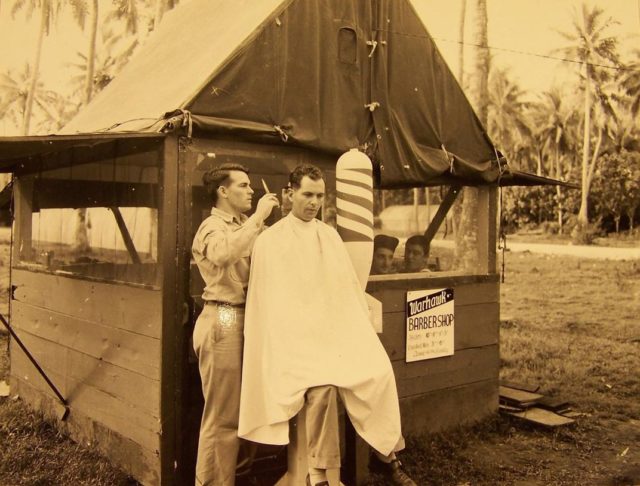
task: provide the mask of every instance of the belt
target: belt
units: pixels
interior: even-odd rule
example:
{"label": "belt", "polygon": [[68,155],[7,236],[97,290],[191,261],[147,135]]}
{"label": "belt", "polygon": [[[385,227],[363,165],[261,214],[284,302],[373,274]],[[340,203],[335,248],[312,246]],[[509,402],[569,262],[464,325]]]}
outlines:
{"label": "belt", "polygon": [[214,305],[227,307],[231,307],[243,309],[245,308],[245,303],[240,303],[236,304],[222,301],[212,300],[207,300],[204,304],[210,305]]}

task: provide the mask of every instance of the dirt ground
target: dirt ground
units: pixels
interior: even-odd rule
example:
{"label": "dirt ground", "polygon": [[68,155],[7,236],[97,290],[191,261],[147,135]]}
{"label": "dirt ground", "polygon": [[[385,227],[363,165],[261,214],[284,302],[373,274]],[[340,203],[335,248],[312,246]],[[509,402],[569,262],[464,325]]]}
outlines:
{"label": "dirt ground", "polygon": [[[573,425],[552,429],[533,426],[513,418],[497,415],[479,424],[428,436],[410,438],[402,458],[418,485],[466,486],[477,485],[589,485],[622,486],[640,485],[640,300],[640,261],[587,260],[564,256],[537,255],[526,253],[506,253],[505,283],[501,287],[501,377],[508,380],[540,385],[542,393],[570,400],[574,410],[582,414]],[[24,433],[2,426],[2,421],[26,414],[13,400],[0,398],[0,463],[9,457],[15,463],[24,462],[24,470],[0,471],[0,484],[34,484],[33,479],[38,478],[37,484],[132,484],[129,480],[115,473],[102,463],[92,471],[91,465],[99,463],[88,451],[70,442],[60,446],[61,437],[55,436],[57,454],[48,456],[46,439],[35,447],[31,441],[43,435],[37,423]],[[34,468],[28,454],[46,458],[42,463],[53,471],[52,462],[82,460],[88,464],[77,470],[88,470],[87,475],[57,482],[60,478],[23,473]],[[0,334],[0,382],[6,375],[8,363],[5,353],[7,337]],[[375,475],[368,484],[383,485],[384,481]],[[8,267],[5,263],[0,269],[6,275]],[[70,453],[60,452],[64,446]]]}

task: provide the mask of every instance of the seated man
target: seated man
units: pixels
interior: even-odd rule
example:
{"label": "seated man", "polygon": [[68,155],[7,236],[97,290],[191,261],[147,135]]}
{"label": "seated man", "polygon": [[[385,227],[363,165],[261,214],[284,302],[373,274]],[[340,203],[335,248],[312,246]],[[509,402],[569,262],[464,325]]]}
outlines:
{"label": "seated man", "polygon": [[404,447],[400,423],[400,413],[395,379],[389,358],[370,322],[366,300],[345,247],[336,230],[315,218],[324,201],[325,185],[322,172],[316,167],[308,164],[296,167],[290,175],[292,212],[261,234],[256,241],[253,252],[245,321],[245,342],[240,411],[239,436],[255,442],[278,445],[289,443],[289,421],[306,405],[309,473],[308,485],[328,485],[326,470],[340,467],[340,461],[336,395],[340,397],[356,431],[376,451],[391,484],[416,486],[403,470],[394,453]]}
{"label": "seated man", "polygon": [[431,271],[427,262],[429,255],[429,245],[426,239],[423,235],[413,235],[407,239],[404,252],[404,261],[403,272],[407,273],[420,272],[426,272]]}
{"label": "seated man", "polygon": [[387,235],[381,234],[374,237],[374,248],[371,273],[372,275],[381,274],[388,274],[395,273],[395,269],[393,263],[393,258],[395,250],[398,245],[399,241],[397,238]]}

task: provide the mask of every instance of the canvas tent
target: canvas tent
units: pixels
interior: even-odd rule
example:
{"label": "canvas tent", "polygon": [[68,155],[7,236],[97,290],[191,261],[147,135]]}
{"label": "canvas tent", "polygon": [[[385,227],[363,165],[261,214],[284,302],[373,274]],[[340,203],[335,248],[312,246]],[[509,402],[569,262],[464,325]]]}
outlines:
{"label": "canvas tent", "polygon": [[[157,131],[184,121],[195,134],[216,133],[256,140],[302,146],[334,154],[359,146],[374,159],[382,188],[453,183],[473,185],[496,183],[526,183],[526,176],[510,169],[496,150],[409,1],[380,0],[373,2],[319,2],[284,0],[240,1],[236,2],[193,0],[170,13],[127,68],[71,122],[61,132],[65,134],[94,132]],[[166,112],[178,115],[168,124]]]}

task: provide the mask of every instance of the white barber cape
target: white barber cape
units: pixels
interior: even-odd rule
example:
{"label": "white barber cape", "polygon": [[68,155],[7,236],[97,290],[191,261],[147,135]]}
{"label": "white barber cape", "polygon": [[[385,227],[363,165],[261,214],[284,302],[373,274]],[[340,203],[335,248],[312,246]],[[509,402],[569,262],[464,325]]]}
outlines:
{"label": "white barber cape", "polygon": [[258,236],[253,252],[245,317],[245,340],[239,426],[238,436],[251,441],[269,444],[287,444],[289,440],[289,419],[296,415],[303,406],[307,388],[324,385],[336,385],[350,418],[358,434],[375,449],[386,455],[403,447],[397,391],[391,363],[370,322],[365,298],[343,242],[333,228],[315,219],[307,223],[290,214]]}

